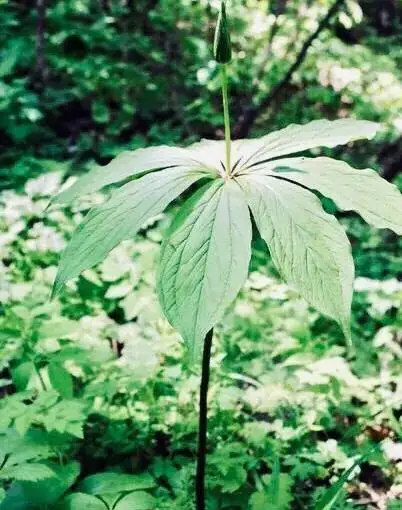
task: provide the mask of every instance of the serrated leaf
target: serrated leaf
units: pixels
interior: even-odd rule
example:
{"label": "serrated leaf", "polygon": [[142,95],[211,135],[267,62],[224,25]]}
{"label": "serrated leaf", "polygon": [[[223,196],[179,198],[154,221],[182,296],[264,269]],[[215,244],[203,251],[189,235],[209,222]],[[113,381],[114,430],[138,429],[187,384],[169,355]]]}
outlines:
{"label": "serrated leaf", "polygon": [[226,308],[235,298],[247,276],[250,257],[251,223],[247,206],[243,193],[235,181],[216,181],[211,184],[207,184],[186,202],[174,220],[162,248],[160,267],[158,277],[158,292],[162,307],[169,321],[182,335],[192,354],[198,354],[203,338],[222,316]]}
{"label": "serrated leaf", "polygon": [[35,460],[42,460],[50,457],[54,454],[51,448],[44,438],[40,435],[38,431],[30,431],[26,436],[22,437],[10,428],[6,433],[0,435],[0,462],[4,457],[8,456],[6,466],[13,466]]}
{"label": "serrated leaf", "polygon": [[250,499],[250,510],[288,510],[293,499],[291,491],[293,481],[289,474],[283,473],[273,474],[264,476],[264,480],[267,485],[263,491],[254,493]]}
{"label": "serrated leaf", "polygon": [[330,148],[353,141],[361,139],[369,139],[373,138],[378,128],[378,124],[368,121],[349,119],[341,119],[333,121],[324,120],[316,120],[304,125],[291,124],[283,129],[271,133],[258,139],[254,139],[243,141],[240,152],[241,156],[240,165],[244,167],[249,167],[267,160],[281,156],[293,154],[321,146],[330,147]]}
{"label": "serrated leaf", "polygon": [[143,491],[139,491],[137,492],[133,492],[121,498],[114,508],[114,510],[152,510],[156,508],[157,501],[154,497],[147,493]]}
{"label": "serrated leaf", "polygon": [[155,481],[149,474],[145,473],[134,475],[118,473],[107,472],[88,476],[79,484],[79,490],[86,493],[98,495],[107,494],[113,494],[138,490],[143,490],[153,488],[155,485]]}
{"label": "serrated leaf", "polygon": [[249,204],[259,231],[269,248],[273,261],[283,278],[292,286],[310,303],[322,313],[337,320],[341,326],[346,337],[350,340],[350,313],[354,274],[354,268],[350,244],[343,229],[334,217],[324,212],[319,200],[310,192],[292,183],[272,177],[255,175],[240,177],[239,182],[247,194]]}
{"label": "serrated leaf", "polygon": [[175,168],[144,176],[140,179],[130,182],[115,191],[105,203],[92,209],[75,231],[71,240],[61,258],[54,286],[53,294],[57,294],[65,282],[77,276],[83,271],[100,262],[115,247],[123,240],[134,236],[147,219],[158,214],[164,210],[166,206],[190,186],[205,175],[201,172],[191,171],[185,168]]}
{"label": "serrated leaf", "polygon": [[73,379],[70,373],[59,363],[55,362],[51,362],[48,367],[48,371],[49,379],[51,383],[53,388],[64,398],[69,399],[73,397]]}
{"label": "serrated leaf", "polygon": [[143,173],[158,169],[170,168],[178,166],[185,166],[194,170],[202,168],[203,166],[196,156],[189,149],[165,146],[142,148],[134,151],[124,151],[115,158],[107,165],[98,167],[79,178],[74,184],[59,194],[53,199],[53,203],[68,204],[78,197],[95,192],[109,185],[123,181],[128,178],[132,178]]}
{"label": "serrated leaf", "polygon": [[[32,482],[27,481],[14,483],[11,495],[10,508],[12,508],[12,500],[19,495],[19,499],[28,501],[31,507],[34,505],[41,508],[55,503],[74,482],[78,476],[81,468],[77,462],[72,462],[63,466],[51,463],[50,466],[54,472],[53,476],[40,481]],[[6,500],[5,504],[9,502]]]}
{"label": "serrated leaf", "polygon": [[0,470],[0,479],[7,480],[16,479],[14,480],[31,481],[37,481],[52,477],[55,475],[54,471],[48,466],[44,464],[38,463],[25,463],[14,466],[8,467],[6,466]]}
{"label": "serrated leaf", "polygon": [[373,169],[356,169],[344,162],[325,157],[309,158],[301,157],[299,158],[287,158],[257,166],[252,169],[253,174],[275,175],[290,180],[317,191],[333,200],[341,210],[347,211],[352,210],[357,212],[370,224],[378,228],[388,228],[400,235],[402,234],[402,195],[395,185],[389,183],[378,175]]}
{"label": "serrated leaf", "polygon": [[69,433],[79,438],[83,438],[83,426],[87,416],[85,411],[86,407],[83,401],[69,399],[71,400],[62,400],[47,409],[43,416],[39,416],[38,418],[43,424],[47,431],[56,431],[60,433]]}
{"label": "serrated leaf", "polygon": [[60,510],[107,510],[106,506],[99,498],[87,494],[79,493],[75,493],[70,495],[65,499],[61,505]]}

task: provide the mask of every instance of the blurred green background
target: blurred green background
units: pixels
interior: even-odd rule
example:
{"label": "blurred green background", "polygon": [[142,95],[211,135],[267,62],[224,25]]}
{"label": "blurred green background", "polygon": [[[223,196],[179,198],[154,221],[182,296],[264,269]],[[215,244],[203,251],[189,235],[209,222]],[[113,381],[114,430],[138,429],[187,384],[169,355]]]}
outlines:
{"label": "blurred green background", "polygon": [[[76,0],[31,2],[2,0],[0,4],[0,150],[0,187],[15,186],[46,168],[69,163],[75,172],[87,161],[106,162],[123,149],[163,143],[188,143],[201,137],[215,138],[222,136],[219,80],[211,49],[217,2],[204,0],[104,0]],[[231,70],[232,113],[235,133],[244,136],[261,134],[293,122],[302,123],[321,117],[335,118],[349,116],[382,122],[385,128],[374,144],[365,144],[355,157],[357,162],[374,165],[391,174],[401,164],[402,92],[401,7],[398,0],[349,0],[341,3],[328,25],[312,43],[298,70],[269,105],[263,105],[270,92],[283,78],[308,38],[326,15],[331,5],[329,1],[275,1],[233,0],[230,8],[234,49],[234,60]],[[259,108],[256,121],[245,126],[241,118],[253,107]]]}
{"label": "blurred green background", "polygon": [[[147,224],[137,240],[124,242],[98,267],[86,272],[52,303],[48,300],[59,256],[69,236],[91,205],[104,199],[101,194],[80,200],[70,209],[44,210],[64,182],[98,164],[105,164],[123,150],[162,144],[186,145],[201,138],[223,138],[219,75],[211,52],[218,0],[0,0],[0,397],[0,482],[0,510],[71,510],[192,509],[194,455],[196,446],[198,367],[188,367],[179,337],[163,319],[154,292],[154,274],[160,241],[175,208]],[[401,510],[402,486],[402,243],[392,232],[373,230],[352,214],[337,213],[351,240],[357,273],[352,328],[357,352],[349,356],[337,326],[320,316],[278,279],[263,243],[256,238],[250,277],[240,297],[217,329],[212,368],[207,510],[230,509],[268,510],[313,509],[328,486],[366,451],[374,450],[345,488],[335,509]],[[381,122],[377,138],[324,152],[360,168],[370,167],[402,189],[402,5],[399,0],[261,0],[230,0],[230,12],[234,58],[230,68],[232,127],[235,137],[258,136],[293,123],[350,117]],[[335,205],[324,199],[324,208],[336,213]]]}

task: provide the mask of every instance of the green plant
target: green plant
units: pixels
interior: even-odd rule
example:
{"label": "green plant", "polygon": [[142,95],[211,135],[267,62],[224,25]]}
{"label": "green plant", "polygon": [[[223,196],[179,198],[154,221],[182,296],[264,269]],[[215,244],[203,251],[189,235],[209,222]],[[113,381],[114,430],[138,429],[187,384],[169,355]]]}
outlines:
{"label": "green plant", "polygon": [[[334,217],[325,212],[312,190],[332,199],[340,209],[356,211],[370,224],[402,234],[402,198],[397,189],[383,180],[372,169],[356,170],[346,163],[329,158],[284,157],[321,146],[331,147],[374,136],[378,126],[372,122],[345,119],[336,121],[318,120],[306,125],[293,125],[258,139],[231,141],[230,133],[226,66],[230,59],[229,47],[220,48],[220,35],[229,46],[228,30],[222,24],[227,23],[222,2],[216,48],[218,62],[222,62],[222,85],[226,142],[205,140],[186,148],[158,147],[123,153],[105,167],[100,167],[84,176],[54,199],[53,203],[67,204],[79,196],[96,191],[112,184],[121,184],[103,204],[93,208],[76,230],[61,259],[54,287],[56,295],[65,283],[99,262],[123,240],[133,237],[147,220],[163,211],[170,203],[195,184],[203,183],[185,202],[175,217],[162,245],[158,281],[159,300],[168,320],[182,335],[192,358],[199,357],[203,346],[203,363],[200,393],[200,436],[197,478],[197,509],[205,509],[204,487],[206,440],[206,417],[209,367],[213,330],[229,304],[233,302],[247,277],[251,254],[252,226],[250,212],[280,274],[315,308],[338,322],[347,340],[351,344],[350,315],[354,274],[354,266],[349,242],[343,229]],[[273,474],[268,484],[275,487],[277,474]]]}

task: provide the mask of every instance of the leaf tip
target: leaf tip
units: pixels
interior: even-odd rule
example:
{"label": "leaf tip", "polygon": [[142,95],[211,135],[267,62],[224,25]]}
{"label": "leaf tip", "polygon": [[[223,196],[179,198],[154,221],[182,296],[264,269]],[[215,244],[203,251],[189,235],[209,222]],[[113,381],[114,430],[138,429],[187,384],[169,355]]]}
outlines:
{"label": "leaf tip", "polygon": [[58,297],[63,286],[65,282],[60,276],[59,271],[58,272],[54,281],[49,300],[52,301],[57,297]]}

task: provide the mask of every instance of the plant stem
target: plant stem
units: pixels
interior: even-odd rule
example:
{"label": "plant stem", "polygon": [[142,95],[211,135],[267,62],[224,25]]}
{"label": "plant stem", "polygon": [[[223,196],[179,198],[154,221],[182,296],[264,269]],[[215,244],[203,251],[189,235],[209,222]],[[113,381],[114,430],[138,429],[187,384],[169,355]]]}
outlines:
{"label": "plant stem", "polygon": [[46,391],[47,389],[46,385],[43,378],[39,368],[37,367],[35,363],[33,363],[34,369],[38,377],[39,383],[40,381],[40,386],[41,386],[43,391]]}
{"label": "plant stem", "polygon": [[231,144],[230,121],[228,95],[227,64],[221,64],[222,95],[223,100],[224,120],[225,137],[226,159],[225,165],[226,173],[226,177],[230,177],[231,167]]}
{"label": "plant stem", "polygon": [[205,477],[206,455],[207,429],[207,403],[210,369],[210,363],[213,334],[213,328],[207,334],[204,340],[204,344],[202,364],[202,371],[200,389],[199,420],[198,452],[197,459],[196,486],[196,510],[205,510]]}

